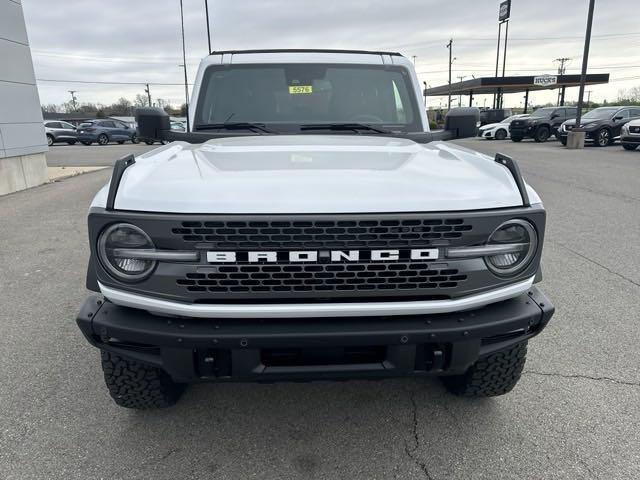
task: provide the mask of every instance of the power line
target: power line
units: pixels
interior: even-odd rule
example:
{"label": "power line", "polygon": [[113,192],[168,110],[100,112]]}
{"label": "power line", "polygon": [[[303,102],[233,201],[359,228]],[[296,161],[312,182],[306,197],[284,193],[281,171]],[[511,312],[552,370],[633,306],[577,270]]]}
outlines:
{"label": "power line", "polygon": [[44,79],[36,78],[37,83],[38,82],[69,83],[88,84],[111,85],[133,85],[138,86],[142,85],[163,86],[183,86],[185,83],[166,83],[144,82],[126,82],[118,81],[114,82],[110,81],[97,81],[79,80],[57,79]]}

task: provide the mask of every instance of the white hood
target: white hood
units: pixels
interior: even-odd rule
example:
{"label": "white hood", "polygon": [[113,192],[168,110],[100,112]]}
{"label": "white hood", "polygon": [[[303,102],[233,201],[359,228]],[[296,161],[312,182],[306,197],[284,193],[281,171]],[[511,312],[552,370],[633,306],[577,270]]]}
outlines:
{"label": "white hood", "polygon": [[[493,123],[489,124],[486,124],[480,127],[481,132],[482,131],[491,130],[503,124],[500,123]],[[505,124],[504,126],[507,127],[509,126]]]}
{"label": "white hood", "polygon": [[[471,210],[520,206],[521,198],[514,180],[508,170],[488,156],[446,142],[435,142],[423,145],[404,139],[358,135],[266,135],[218,139],[198,145],[175,142],[138,156],[135,164],[126,169],[117,192],[115,209],[154,212],[218,214],[415,212]],[[96,195],[93,206],[105,206],[107,190],[107,186]],[[530,189],[530,200],[534,203],[538,196]]]}

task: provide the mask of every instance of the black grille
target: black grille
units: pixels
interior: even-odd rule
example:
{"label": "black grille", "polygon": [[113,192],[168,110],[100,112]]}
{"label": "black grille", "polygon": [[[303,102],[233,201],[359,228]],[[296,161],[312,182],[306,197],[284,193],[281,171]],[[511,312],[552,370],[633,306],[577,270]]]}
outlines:
{"label": "black grille", "polygon": [[315,248],[409,247],[429,246],[434,240],[447,239],[458,239],[473,229],[472,225],[459,218],[435,219],[417,219],[389,220],[289,221],[210,221],[186,221],[171,230],[173,234],[178,236],[185,242],[205,242],[214,244],[216,248],[234,249]]}
{"label": "black grille", "polygon": [[369,263],[282,265],[237,265],[216,267],[216,273],[189,273],[183,278],[178,279],[176,284],[190,292],[240,293],[335,292],[358,292],[382,290],[413,290],[446,289],[456,288],[460,282],[464,282],[468,277],[455,269],[438,269],[426,263],[393,262],[395,263]]}
{"label": "black grille", "polygon": [[640,133],[640,126],[630,126],[629,129],[630,132],[633,133]]}

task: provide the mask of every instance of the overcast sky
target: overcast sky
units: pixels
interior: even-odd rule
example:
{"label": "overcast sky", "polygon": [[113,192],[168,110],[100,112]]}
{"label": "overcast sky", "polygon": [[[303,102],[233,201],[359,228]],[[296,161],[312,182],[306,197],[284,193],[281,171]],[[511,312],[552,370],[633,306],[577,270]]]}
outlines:
{"label": "overcast sky", "polygon": [[[417,69],[422,80],[434,86],[446,83],[448,55],[445,45],[450,37],[454,42],[454,76],[490,76],[495,68],[498,0],[247,0],[235,1],[209,0],[214,49],[275,48],[327,48],[380,49],[398,51],[410,58],[415,55]],[[79,0],[61,3],[48,0],[22,0],[42,104],[59,103],[69,100],[68,89],[76,90],[79,102],[111,103],[122,96],[132,99],[136,93],[143,93],[144,86],[47,82],[42,80],[169,83],[182,83],[179,0]],[[570,56],[567,73],[578,73],[580,69],[588,0],[513,0],[507,61],[507,74],[516,75],[555,73],[557,68],[552,59]],[[610,85],[590,87],[592,100],[615,99],[619,90],[640,85],[640,30],[635,0],[596,0],[590,63],[590,73],[611,72]],[[193,81],[199,61],[207,51],[204,0],[184,0],[188,76]],[[179,104],[184,98],[183,86],[151,85],[152,95]],[[554,94],[543,92],[530,95],[535,104],[556,99]],[[523,98],[518,94],[506,96],[505,105],[518,106]],[[576,100],[578,92],[578,88],[567,90],[567,100]],[[428,105],[437,105],[447,99],[432,98]],[[481,106],[485,97],[478,97]]]}

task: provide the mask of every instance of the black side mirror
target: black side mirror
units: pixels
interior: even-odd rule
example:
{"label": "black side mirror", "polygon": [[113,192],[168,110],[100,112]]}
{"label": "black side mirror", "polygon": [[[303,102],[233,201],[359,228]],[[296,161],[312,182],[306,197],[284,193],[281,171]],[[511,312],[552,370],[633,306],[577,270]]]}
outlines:
{"label": "black side mirror", "polygon": [[550,119],[554,119],[559,117],[561,115],[557,114],[555,114],[555,113],[551,115]]}
{"label": "black side mirror", "polygon": [[453,134],[453,138],[462,138],[475,137],[477,134],[477,129],[480,123],[480,112],[478,108],[466,107],[460,107],[449,110],[445,118],[445,125],[444,129],[451,132]]}
{"label": "black side mirror", "polygon": [[613,120],[621,120],[625,117],[621,116],[615,116]]}
{"label": "black side mirror", "polygon": [[163,131],[167,131],[170,130],[170,117],[163,109],[151,107],[143,107],[135,109],[135,117],[137,125],[137,135],[140,140],[156,140],[158,141],[163,139]]}

